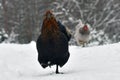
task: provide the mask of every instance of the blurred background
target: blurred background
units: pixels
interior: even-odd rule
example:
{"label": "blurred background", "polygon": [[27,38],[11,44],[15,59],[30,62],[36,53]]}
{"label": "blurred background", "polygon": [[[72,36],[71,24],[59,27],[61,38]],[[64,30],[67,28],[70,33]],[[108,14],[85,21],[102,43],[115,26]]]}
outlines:
{"label": "blurred background", "polygon": [[[50,9],[54,12],[56,19],[61,21],[64,25],[70,29],[72,34],[74,35],[76,26],[79,22],[79,20],[82,20],[83,23],[88,23],[91,27],[91,39],[89,43],[88,42],[88,46],[99,45],[107,44],[116,43],[120,41],[120,0],[0,0],[0,43],[4,43],[2,42],[8,43],[27,44],[31,42],[32,41],[36,41],[38,36],[39,36],[44,14],[46,10]],[[72,37],[69,44],[72,45],[76,45],[75,42],[74,37]]]}

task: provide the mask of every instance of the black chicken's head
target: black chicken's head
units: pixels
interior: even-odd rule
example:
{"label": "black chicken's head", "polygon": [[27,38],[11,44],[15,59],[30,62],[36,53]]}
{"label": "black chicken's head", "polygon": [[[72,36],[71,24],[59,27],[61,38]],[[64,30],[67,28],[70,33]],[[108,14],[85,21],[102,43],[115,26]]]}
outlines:
{"label": "black chicken's head", "polygon": [[53,12],[50,10],[48,10],[45,12],[44,19],[49,19],[54,18]]}
{"label": "black chicken's head", "polygon": [[47,10],[44,15],[44,17],[42,27],[41,33],[46,40],[48,36],[49,37],[50,36],[55,38],[58,34],[59,33],[59,29],[58,24],[55,17],[54,16],[51,10]]}

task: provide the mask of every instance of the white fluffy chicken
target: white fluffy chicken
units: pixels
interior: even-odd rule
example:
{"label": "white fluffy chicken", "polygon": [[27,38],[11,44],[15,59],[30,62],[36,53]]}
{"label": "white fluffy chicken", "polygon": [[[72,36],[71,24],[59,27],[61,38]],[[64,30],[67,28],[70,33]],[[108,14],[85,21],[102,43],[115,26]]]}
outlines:
{"label": "white fluffy chicken", "polygon": [[85,45],[90,39],[90,26],[87,24],[83,24],[81,20],[77,26],[76,25],[75,35],[74,36],[78,46],[83,45],[81,46],[85,47]]}

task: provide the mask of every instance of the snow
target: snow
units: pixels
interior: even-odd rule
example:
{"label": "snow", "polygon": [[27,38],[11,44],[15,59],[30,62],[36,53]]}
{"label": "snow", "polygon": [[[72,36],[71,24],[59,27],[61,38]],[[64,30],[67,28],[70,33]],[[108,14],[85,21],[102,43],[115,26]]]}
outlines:
{"label": "snow", "polygon": [[39,64],[37,60],[37,53],[36,49],[35,42],[31,42],[30,44],[22,44],[24,45],[16,44],[6,44],[4,43],[0,44],[0,80],[49,80],[47,79],[52,80],[120,80],[120,43],[104,45],[104,46],[85,47],[85,48],[74,46],[70,46],[69,48],[70,52],[70,56],[69,60],[65,66],[61,68],[60,67],[60,72],[63,72],[63,74],[56,74],[54,73],[55,69],[55,66],[54,66],[50,68],[43,69]]}

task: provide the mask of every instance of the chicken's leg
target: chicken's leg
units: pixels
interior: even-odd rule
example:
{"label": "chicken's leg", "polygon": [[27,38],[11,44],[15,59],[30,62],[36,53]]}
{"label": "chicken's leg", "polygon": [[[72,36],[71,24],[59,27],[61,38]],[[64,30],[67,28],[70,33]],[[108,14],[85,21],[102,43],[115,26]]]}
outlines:
{"label": "chicken's leg", "polygon": [[56,64],[56,74],[59,74],[58,64],[57,66]]}

